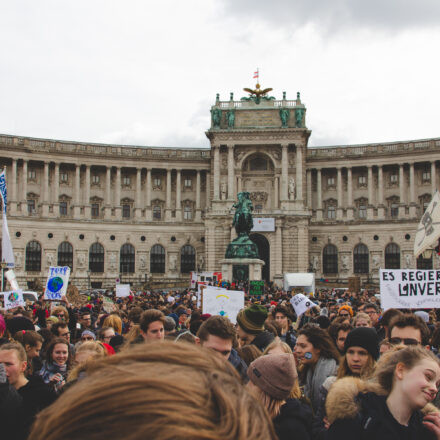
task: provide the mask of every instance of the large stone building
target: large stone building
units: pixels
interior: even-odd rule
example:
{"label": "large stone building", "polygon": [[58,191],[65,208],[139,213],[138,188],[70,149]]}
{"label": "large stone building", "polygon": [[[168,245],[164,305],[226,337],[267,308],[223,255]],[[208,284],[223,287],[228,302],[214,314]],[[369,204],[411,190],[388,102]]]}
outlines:
{"label": "large stone building", "polygon": [[306,110],[299,97],[295,100],[278,100],[262,95],[257,88],[252,96],[238,101],[220,101],[219,96],[211,109],[211,127],[206,134],[210,141],[210,149],[178,149],[91,144],[0,135],[0,163],[6,166],[9,198],[8,219],[19,282],[30,287],[35,280],[44,281],[49,265],[72,265],[72,279],[78,286],[111,287],[117,279],[140,286],[148,279],[188,279],[189,270],[218,270],[229,240],[234,237],[231,211],[237,192],[248,191],[254,204],[254,217],[273,219],[266,222],[269,227],[252,235],[265,262],[263,274],[266,279],[280,281],[284,272],[314,271],[319,279],[344,280],[355,274],[366,280],[377,279],[379,268],[440,267],[436,255],[427,255],[416,262],[412,256],[413,242],[418,222],[436,187],[440,154],[440,139],[362,145],[308,148],[308,140],[311,133],[306,127]]}

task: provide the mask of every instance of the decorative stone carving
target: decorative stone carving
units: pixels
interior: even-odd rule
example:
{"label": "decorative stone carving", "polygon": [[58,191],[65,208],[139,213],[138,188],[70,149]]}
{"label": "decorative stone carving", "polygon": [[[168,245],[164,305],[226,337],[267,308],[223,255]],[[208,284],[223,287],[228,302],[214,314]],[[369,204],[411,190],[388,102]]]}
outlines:
{"label": "decorative stone carving", "polygon": [[373,255],[372,260],[372,268],[375,270],[379,270],[379,269],[381,265],[381,256],[379,255]]}
{"label": "decorative stone carving", "polygon": [[170,254],[169,257],[169,271],[172,272],[177,272],[177,255],[175,254]]}
{"label": "decorative stone carving", "polygon": [[203,253],[200,253],[199,258],[199,265],[198,269],[199,271],[203,271],[205,268],[205,259]]}
{"label": "decorative stone carving", "polygon": [[15,268],[21,268],[22,264],[22,253],[20,252],[15,252],[14,255],[15,264]]}
{"label": "decorative stone carving", "polygon": [[348,272],[350,268],[350,256],[348,255],[342,255],[341,260],[341,271],[344,272]]}
{"label": "decorative stone carving", "polygon": [[142,254],[139,257],[139,269],[141,270],[145,270],[146,268],[146,255]]}
{"label": "decorative stone carving", "polygon": [[255,192],[251,192],[250,194],[250,198],[252,201],[253,202],[259,202],[259,203],[267,201],[268,195],[266,192],[261,191],[257,191]]}
{"label": "decorative stone carving", "polygon": [[317,255],[313,255],[315,256],[312,256],[310,263],[312,271],[314,272],[318,272],[319,270],[319,257]]}
{"label": "decorative stone carving", "polygon": [[54,262],[54,254],[52,252],[48,252],[46,255],[46,260],[47,266],[53,266]]}
{"label": "decorative stone carving", "polygon": [[409,269],[412,268],[413,264],[412,259],[412,255],[408,253],[405,256],[405,268]]}
{"label": "decorative stone carving", "polygon": [[221,184],[220,190],[221,194],[221,200],[226,200],[227,196],[227,184],[224,182],[222,183]]}
{"label": "decorative stone carving", "polygon": [[116,272],[117,268],[117,257],[116,253],[112,252],[109,256],[109,270],[113,272]]}
{"label": "decorative stone carving", "polygon": [[289,181],[288,186],[288,190],[289,200],[295,200],[296,198],[296,184],[294,178],[290,178]]}
{"label": "decorative stone carving", "polygon": [[86,255],[83,253],[79,253],[77,256],[77,261],[78,269],[83,269],[85,267]]}

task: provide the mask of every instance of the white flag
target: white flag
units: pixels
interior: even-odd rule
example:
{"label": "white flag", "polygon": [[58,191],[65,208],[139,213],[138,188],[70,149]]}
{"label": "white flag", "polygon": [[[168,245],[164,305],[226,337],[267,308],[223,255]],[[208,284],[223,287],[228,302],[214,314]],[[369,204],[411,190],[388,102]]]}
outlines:
{"label": "white flag", "polygon": [[0,195],[3,203],[2,216],[3,221],[2,224],[2,261],[6,262],[8,268],[12,268],[15,266],[13,249],[12,246],[9,233],[6,214],[7,206],[7,193],[5,173],[4,170],[0,173]]}
{"label": "white flag", "polygon": [[438,191],[435,191],[431,201],[422,217],[417,229],[414,244],[414,257],[417,257],[427,249],[433,247],[440,236],[440,196]]}

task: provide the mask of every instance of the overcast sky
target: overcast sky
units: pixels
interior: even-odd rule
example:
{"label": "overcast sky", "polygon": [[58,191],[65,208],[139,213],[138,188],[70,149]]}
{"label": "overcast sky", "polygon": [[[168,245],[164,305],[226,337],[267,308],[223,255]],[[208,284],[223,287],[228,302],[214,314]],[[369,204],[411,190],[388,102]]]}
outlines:
{"label": "overcast sky", "polygon": [[273,87],[272,95],[279,99],[286,90],[288,99],[294,99],[298,90],[307,108],[307,127],[312,130],[310,145],[317,146],[381,142],[434,137],[440,137],[440,61],[440,0],[165,0],[15,0],[0,2],[0,133],[69,140],[170,147],[208,147],[209,143],[204,133],[210,124],[210,108],[217,92],[226,101],[232,91],[237,99],[246,95],[241,89],[256,85],[251,74],[259,67],[261,87]]}

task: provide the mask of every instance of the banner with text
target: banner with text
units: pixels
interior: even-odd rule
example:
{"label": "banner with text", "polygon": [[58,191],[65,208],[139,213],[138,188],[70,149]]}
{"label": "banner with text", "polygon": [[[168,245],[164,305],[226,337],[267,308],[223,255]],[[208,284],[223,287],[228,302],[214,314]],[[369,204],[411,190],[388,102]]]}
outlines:
{"label": "banner with text", "polygon": [[116,297],[128,297],[130,294],[130,284],[117,284],[116,287]]}
{"label": "banner with text", "polygon": [[66,294],[69,279],[70,275],[70,267],[67,266],[63,267],[58,266],[56,267],[50,267],[49,269],[44,296],[44,299],[53,300],[61,300],[62,296]]}
{"label": "banner with text", "polygon": [[440,308],[440,270],[418,270],[414,269],[398,270],[394,270],[380,269],[380,289],[381,305],[382,309],[386,310],[390,308],[410,308],[414,309],[435,308]]}
{"label": "banner with text", "polygon": [[18,291],[13,291],[3,292],[4,298],[4,308],[7,310],[12,309],[18,307],[24,307],[26,304],[21,290],[16,290]]}
{"label": "banner with text", "polygon": [[298,317],[304,313],[309,309],[316,306],[316,304],[312,302],[309,298],[302,294],[297,294],[291,298],[290,302],[292,305],[294,309],[297,316]]}
{"label": "banner with text", "polygon": [[273,218],[258,218],[254,217],[253,220],[253,227],[251,231],[254,232],[274,232],[275,230],[275,219]]}

